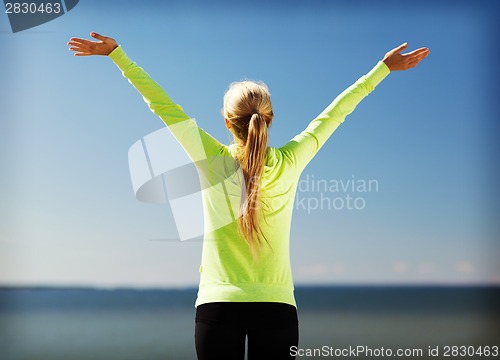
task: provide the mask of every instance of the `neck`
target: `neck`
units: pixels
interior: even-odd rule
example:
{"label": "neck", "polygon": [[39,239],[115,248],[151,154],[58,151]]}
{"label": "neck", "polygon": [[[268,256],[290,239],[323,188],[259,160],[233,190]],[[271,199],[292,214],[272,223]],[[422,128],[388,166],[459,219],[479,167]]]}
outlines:
{"label": "neck", "polygon": [[244,144],[243,141],[236,137],[235,136],[233,140],[234,144],[241,146],[245,145]]}

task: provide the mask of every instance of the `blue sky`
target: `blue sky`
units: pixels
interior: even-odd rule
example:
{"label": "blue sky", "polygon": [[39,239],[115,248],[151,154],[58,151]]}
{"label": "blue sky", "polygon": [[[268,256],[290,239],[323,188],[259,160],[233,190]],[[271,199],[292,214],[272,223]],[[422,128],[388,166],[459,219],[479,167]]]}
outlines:
{"label": "blue sky", "polygon": [[[418,2],[410,6],[391,1],[351,1],[348,5],[339,1],[234,3],[229,1],[203,2],[107,1],[82,0],[70,13],[36,28],[12,34],[6,14],[0,16],[0,104],[1,190],[0,219],[0,284],[23,285],[160,286],[197,286],[202,243],[162,240],[178,236],[170,206],[137,202],[130,181],[127,153],[132,143],[163,126],[111,61],[105,57],[75,58],[65,45],[71,36],[88,37],[90,30],[116,38],[130,57],[149,72],[200,126],[224,143],[231,139],[220,115],[223,94],[229,83],[246,78],[265,81],[270,88],[275,115],[270,135],[271,146],[280,146],[299,132],[343,90],[371,68],[391,49],[407,40],[411,49],[427,45],[432,54],[412,71],[392,73],[357,107],[303,172],[304,181],[376,181],[377,191],[323,193],[328,199],[361,198],[362,209],[306,209],[297,205],[292,223],[291,258],[295,284],[437,283],[442,284],[500,283],[497,172],[495,136],[494,78],[499,74],[488,50],[495,44],[493,19],[499,8],[490,2]],[[320,192],[302,191],[297,196],[319,200]]]}

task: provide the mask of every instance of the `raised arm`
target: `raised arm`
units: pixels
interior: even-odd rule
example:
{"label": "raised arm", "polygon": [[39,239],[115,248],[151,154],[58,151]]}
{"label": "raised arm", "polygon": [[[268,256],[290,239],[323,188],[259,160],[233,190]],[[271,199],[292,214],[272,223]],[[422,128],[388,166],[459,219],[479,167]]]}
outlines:
{"label": "raised arm", "polygon": [[198,161],[215,155],[222,150],[223,145],[218,141],[196,125],[195,121],[188,116],[178,104],[174,103],[169,96],[158,83],[157,83],[140,67],[136,63],[129,59],[123,50],[114,39],[92,32],[90,35],[99,41],[92,41],[80,38],[72,38],[68,43],[70,46],[69,50],[75,51],[75,56],[83,56],[100,55],[107,56],[112,59],[128,80],[138,91],[142,95],[152,112],[159,116],[170,129],[179,142],[180,142],[193,161]]}
{"label": "raised arm", "polygon": [[373,69],[365,75],[360,78],[333,100],[333,101],[323,112],[310,122],[306,129],[296,136],[281,148],[294,163],[296,169],[301,172],[333,133],[344,120],[369,93],[373,91],[378,84],[392,71],[401,70],[406,70],[414,67],[429,54],[428,48],[421,48],[406,54],[400,54],[408,45],[405,43],[390,51],[384,56],[383,60],[379,61]]}

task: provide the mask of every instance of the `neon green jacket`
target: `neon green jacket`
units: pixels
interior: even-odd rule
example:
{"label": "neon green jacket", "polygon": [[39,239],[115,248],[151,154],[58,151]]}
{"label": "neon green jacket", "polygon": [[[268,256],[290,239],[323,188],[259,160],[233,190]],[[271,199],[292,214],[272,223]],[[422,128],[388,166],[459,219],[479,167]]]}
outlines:
{"label": "neon green jacket", "polygon": [[196,165],[202,186],[202,193],[204,217],[204,236],[198,295],[195,306],[211,302],[279,302],[296,306],[289,253],[289,242],[293,205],[300,175],[306,166],[336,129],[355,108],[390,72],[387,66],[381,61],[368,73],[344,91],[317,117],[300,133],[280,148],[268,146],[261,183],[261,199],[264,204],[260,224],[271,246],[263,244],[257,262],[253,259],[249,246],[238,230],[237,217],[242,194],[242,177],[234,157],[234,144],[224,145],[197,126],[195,121],[189,117],[145,71],[128,58],[120,45],[109,56],[120,69],[128,80],[140,93],[152,111],[163,120]]}

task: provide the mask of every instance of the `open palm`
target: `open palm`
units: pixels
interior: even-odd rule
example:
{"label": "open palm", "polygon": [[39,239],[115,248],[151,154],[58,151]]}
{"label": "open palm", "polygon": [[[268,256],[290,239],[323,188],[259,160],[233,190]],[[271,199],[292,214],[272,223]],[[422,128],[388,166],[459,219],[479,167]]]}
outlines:
{"label": "open palm", "polygon": [[409,46],[405,43],[401,45],[386,53],[386,54],[383,60],[388,67],[391,71],[400,70],[406,70],[414,67],[421,61],[428,56],[430,52],[428,48],[425,47],[403,54],[400,53]]}
{"label": "open palm", "polygon": [[81,38],[71,38],[67,44],[71,47],[68,50],[75,51],[74,56],[81,56],[102,55],[106,56],[110,54],[118,45],[116,41],[112,38],[108,37],[93,32],[89,35],[100,41],[94,41],[88,40]]}

